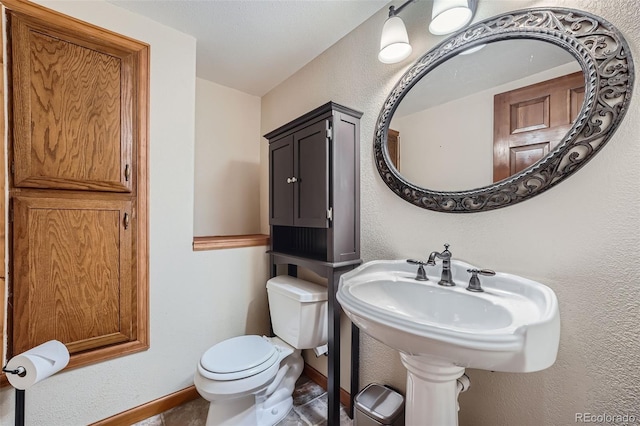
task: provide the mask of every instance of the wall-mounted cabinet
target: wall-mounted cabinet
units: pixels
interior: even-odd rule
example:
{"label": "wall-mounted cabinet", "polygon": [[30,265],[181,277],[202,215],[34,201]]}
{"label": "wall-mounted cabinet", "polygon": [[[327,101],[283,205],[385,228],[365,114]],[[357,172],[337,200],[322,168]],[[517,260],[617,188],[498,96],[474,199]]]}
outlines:
{"label": "wall-mounted cabinet", "polygon": [[132,149],[136,118],[135,101],[137,58],[134,53],[103,39],[87,38],[56,23],[17,13],[10,13],[10,27],[14,121],[14,147],[11,167],[15,186],[20,187],[128,192],[132,191],[133,169]]}
{"label": "wall-mounted cabinet", "polygon": [[71,354],[70,368],[148,348],[148,145],[149,45],[66,16],[30,2],[1,0],[7,11],[7,65],[9,85],[9,130],[8,135],[10,223],[9,227],[9,291],[10,356],[52,339],[57,339],[66,345]]}
{"label": "wall-mounted cabinet", "polygon": [[20,353],[54,337],[64,343],[71,354],[129,341],[134,331],[135,294],[131,279],[132,245],[131,202],[127,200],[93,199],[61,197],[51,198],[17,196],[13,200],[13,272],[19,279],[14,287],[14,318],[19,319],[14,328],[14,352]]}
{"label": "wall-mounted cabinet", "polygon": [[269,139],[270,219],[273,251],[295,254],[327,262],[337,262],[359,259],[359,120],[361,113],[331,102],[264,136]]}
{"label": "wall-mounted cabinet", "polygon": [[272,169],[270,180],[272,201],[270,221],[271,225],[302,226],[318,228],[328,228],[330,213],[328,190],[328,160],[331,128],[327,128],[330,124],[330,120],[323,120],[305,127],[298,131],[270,143],[270,162]]}

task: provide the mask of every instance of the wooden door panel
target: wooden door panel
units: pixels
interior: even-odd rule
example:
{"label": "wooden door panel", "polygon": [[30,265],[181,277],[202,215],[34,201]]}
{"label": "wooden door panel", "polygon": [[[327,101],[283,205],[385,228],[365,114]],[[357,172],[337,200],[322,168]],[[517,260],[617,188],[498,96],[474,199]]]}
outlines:
{"label": "wooden door panel", "polygon": [[496,95],[494,99],[494,145],[493,162],[494,182],[500,181],[533,165],[556,147],[570,129],[583,104],[584,98],[584,79],[582,71]]}
{"label": "wooden door panel", "polygon": [[288,136],[269,145],[270,154],[270,225],[293,225],[293,198],[294,184],[289,181],[294,177],[293,164],[293,136]]}
{"label": "wooden door panel", "polygon": [[126,215],[131,215],[131,202],[102,200],[15,197],[13,201],[14,265],[13,297],[15,317],[19,319],[14,325],[14,354],[55,338],[66,344],[72,354],[78,352],[130,340],[132,336],[131,223],[125,229]]}
{"label": "wooden door panel", "polygon": [[584,102],[585,91],[584,86],[580,86],[582,87],[574,88],[570,89],[569,93],[570,105],[570,120],[572,124],[575,120],[580,112],[581,109]]}
{"label": "wooden door panel", "polygon": [[129,192],[132,187],[132,175],[133,100],[130,94],[133,86],[132,70],[133,56],[88,42],[83,42],[39,25],[25,17],[11,14],[12,25],[11,38],[13,53],[14,121],[12,167],[15,187],[21,187]]}
{"label": "wooden door panel", "polygon": [[529,100],[522,102],[515,102],[511,104],[511,132],[512,134],[547,128],[549,127],[550,120],[549,113],[549,96],[545,96],[540,98]]}
{"label": "wooden door panel", "polygon": [[549,141],[545,142],[514,147],[510,151],[510,160],[511,174],[514,174],[534,164],[543,158],[548,154],[550,144]]}
{"label": "wooden door panel", "polygon": [[387,147],[390,159],[396,170],[400,171],[400,142],[399,131],[391,129],[389,128],[387,136]]}
{"label": "wooden door panel", "polygon": [[297,181],[294,186],[294,225],[300,226],[324,228],[328,226],[327,213],[329,200],[328,167],[329,145],[327,135],[327,121],[320,121],[294,134],[294,171]]}

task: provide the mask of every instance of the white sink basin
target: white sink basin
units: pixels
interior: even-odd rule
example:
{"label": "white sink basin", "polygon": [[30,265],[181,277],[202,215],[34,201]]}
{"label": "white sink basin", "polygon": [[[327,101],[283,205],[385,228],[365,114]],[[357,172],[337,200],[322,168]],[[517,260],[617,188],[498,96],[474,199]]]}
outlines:
{"label": "white sink basin", "polygon": [[452,259],[451,266],[455,287],[444,287],[437,284],[440,279],[441,263],[425,267],[429,281],[415,281],[417,267],[403,260],[369,262],[341,277],[337,297],[347,315],[363,332],[408,356],[427,356],[432,360],[443,364],[505,372],[531,372],[547,368],[555,362],[559,343],[560,319],[556,294],[545,285],[517,276],[503,273],[480,277],[484,292],[476,293],[466,290],[470,275],[467,270],[475,266]]}

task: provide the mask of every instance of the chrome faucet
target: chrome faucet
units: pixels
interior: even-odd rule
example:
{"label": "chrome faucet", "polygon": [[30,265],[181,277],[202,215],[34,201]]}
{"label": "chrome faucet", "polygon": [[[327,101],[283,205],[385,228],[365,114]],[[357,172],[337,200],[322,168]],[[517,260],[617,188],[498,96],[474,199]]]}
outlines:
{"label": "chrome faucet", "polygon": [[437,284],[444,286],[455,286],[455,283],[452,278],[451,268],[450,263],[452,254],[448,249],[450,244],[444,244],[445,250],[440,253],[435,251],[431,253],[426,264],[431,266],[435,265],[435,258],[443,259],[442,266],[441,279]]}

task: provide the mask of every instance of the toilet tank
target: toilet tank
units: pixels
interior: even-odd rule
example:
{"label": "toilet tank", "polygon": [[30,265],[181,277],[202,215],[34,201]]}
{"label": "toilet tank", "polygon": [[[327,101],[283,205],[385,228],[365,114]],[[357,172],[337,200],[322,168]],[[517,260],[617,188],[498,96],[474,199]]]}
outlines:
{"label": "toilet tank", "polygon": [[272,325],[274,333],[280,338],[297,349],[310,349],[326,344],[328,336],[327,325],[327,287],[286,275],[281,275],[268,280],[267,285],[268,299]]}

